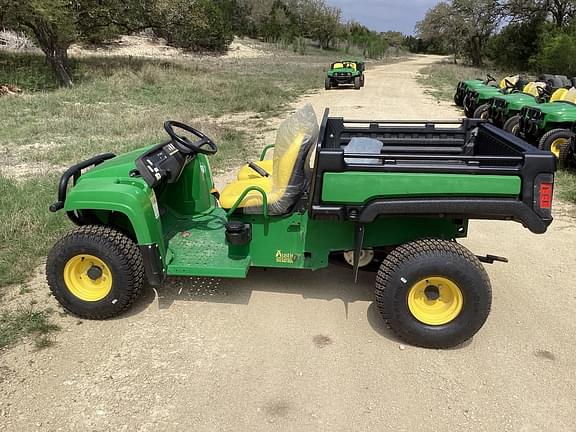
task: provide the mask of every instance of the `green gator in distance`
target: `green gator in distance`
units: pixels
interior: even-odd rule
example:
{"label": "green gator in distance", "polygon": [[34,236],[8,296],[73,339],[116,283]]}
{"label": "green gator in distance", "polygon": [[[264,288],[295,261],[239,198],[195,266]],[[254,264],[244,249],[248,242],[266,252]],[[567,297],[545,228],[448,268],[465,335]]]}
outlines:
{"label": "green gator in distance", "polygon": [[[151,285],[160,286],[168,276],[246,278],[252,267],[319,270],[335,260],[350,267],[352,285],[360,269],[380,268],[375,288],[377,305],[393,330],[408,343],[437,348],[455,346],[476,334],[487,318],[491,300],[489,279],[479,261],[488,262],[503,260],[495,256],[477,257],[455,241],[467,236],[469,219],[514,220],[536,233],[544,233],[552,221],[551,208],[555,162],[552,154],[540,151],[482,121],[465,119],[463,123],[441,122],[353,121],[328,117],[327,109],[319,127],[311,106],[296,113],[281,126],[269,170],[242,167],[237,180],[218,193],[214,188],[209,159],[218,146],[201,132],[178,122],[165,123],[170,141],[117,156],[106,153],[71,167],[63,176],[52,212],[63,210],[78,227],[55,244],[48,257],[46,267],[48,283],[56,299],[70,312],[85,318],[106,319],[128,310],[142,289],[145,278]],[[317,276],[309,273],[311,286]]]}
{"label": "green gator in distance", "polygon": [[325,82],[325,89],[330,90],[331,88],[346,85],[353,85],[355,89],[359,89],[365,85],[365,78],[364,74],[365,68],[365,64],[363,61],[351,60],[341,60],[330,65]]}

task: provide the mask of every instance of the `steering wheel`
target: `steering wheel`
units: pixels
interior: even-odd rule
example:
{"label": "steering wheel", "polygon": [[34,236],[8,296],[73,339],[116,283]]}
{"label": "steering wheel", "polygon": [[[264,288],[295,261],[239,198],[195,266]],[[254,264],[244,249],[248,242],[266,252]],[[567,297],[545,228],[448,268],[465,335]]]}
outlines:
{"label": "steering wheel", "polygon": [[[183,123],[175,121],[166,121],[164,124],[164,128],[176,146],[185,153],[193,152],[208,155],[213,155],[217,153],[218,149],[216,144],[211,139],[201,132]],[[199,139],[193,142],[185,136],[176,133],[174,129],[180,129],[191,134]],[[202,148],[206,146],[209,148]]]}
{"label": "steering wheel", "polygon": [[487,83],[494,82],[497,80],[489,74],[487,74]]}
{"label": "steering wheel", "polygon": [[551,93],[547,86],[536,86],[536,88],[540,98],[544,98],[551,95]]}

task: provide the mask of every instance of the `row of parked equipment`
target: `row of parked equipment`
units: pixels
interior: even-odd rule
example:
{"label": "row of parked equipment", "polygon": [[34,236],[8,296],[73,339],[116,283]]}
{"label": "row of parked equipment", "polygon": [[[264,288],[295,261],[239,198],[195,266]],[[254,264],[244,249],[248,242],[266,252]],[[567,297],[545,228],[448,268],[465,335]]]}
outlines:
{"label": "row of parked equipment", "polygon": [[488,74],[485,80],[477,79],[459,82],[454,97],[456,105],[463,107],[466,116],[470,118],[481,118],[521,138],[543,150],[551,151],[557,158],[560,165],[565,166],[576,162],[576,77],[570,79],[566,76],[542,74],[532,81],[521,75],[509,76],[498,81]]}

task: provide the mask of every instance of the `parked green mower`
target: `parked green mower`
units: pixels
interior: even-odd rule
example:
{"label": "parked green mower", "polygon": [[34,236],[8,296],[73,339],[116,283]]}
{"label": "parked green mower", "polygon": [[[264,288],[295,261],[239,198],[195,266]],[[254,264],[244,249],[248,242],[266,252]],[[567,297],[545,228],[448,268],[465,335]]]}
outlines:
{"label": "parked green mower", "polygon": [[365,64],[364,62],[349,60],[344,60],[333,63],[327,73],[327,76],[325,82],[325,89],[329,90],[334,87],[338,87],[348,85],[353,85],[355,89],[359,89],[365,85],[365,77],[364,73],[365,69]]}
{"label": "parked green mower", "polygon": [[521,91],[527,83],[522,77],[518,76],[506,77],[500,83],[499,87],[489,86],[477,87],[479,88],[468,90],[464,98],[464,112],[467,118],[481,118],[483,112],[489,108],[489,102],[495,97],[514,92]]}
{"label": "parked green mower", "polygon": [[465,80],[458,83],[454,97],[454,101],[457,106],[463,107],[464,99],[468,91],[478,88],[486,86],[497,87],[496,80],[495,78],[488,74],[485,80],[479,78],[471,80]]}
{"label": "parked green mower", "polygon": [[568,144],[571,136],[571,130],[574,123],[576,123],[576,88],[571,88],[564,96],[561,100],[532,107],[525,107],[521,110],[518,128],[518,135],[534,145],[539,147],[539,149],[552,152],[556,158],[560,159]]}
{"label": "parked green mower", "polygon": [[[378,265],[374,298],[385,321],[401,338],[414,345],[441,348],[456,346],[473,336],[483,325],[491,308],[491,288],[488,276],[481,263],[505,260],[493,255],[478,257],[455,241],[467,236],[469,219],[517,220],[534,233],[544,233],[552,220],[551,210],[555,163],[552,155],[525,144],[522,140],[481,121],[447,122],[349,121],[324,115],[319,128],[313,109],[308,105],[283,123],[278,132],[270,172],[253,162],[247,165],[256,175],[231,182],[220,194],[215,191],[208,158],[219,150],[215,142],[199,131],[182,123],[168,121],[164,125],[169,141],[118,156],[106,153],[69,168],[61,178],[57,202],[49,209],[54,212],[62,209],[77,226],[55,244],[46,261],[47,280],[54,296],[69,312],[88,319],[105,319],[124,313],[141,293],[145,279],[153,286],[161,285],[167,276],[245,278],[251,267],[310,270],[328,267],[330,257],[345,257],[354,273]],[[315,276],[310,273],[310,285],[315,285]]]}
{"label": "parked green mower", "polygon": [[490,103],[482,110],[476,110],[481,111],[480,118],[486,118],[493,124],[504,129],[506,131],[517,135],[520,118],[519,112],[525,107],[533,107],[548,102],[554,102],[562,99],[568,90],[563,87],[554,91],[546,84],[539,82],[530,82],[524,88],[522,92],[517,92],[505,95],[501,95],[494,97]]}

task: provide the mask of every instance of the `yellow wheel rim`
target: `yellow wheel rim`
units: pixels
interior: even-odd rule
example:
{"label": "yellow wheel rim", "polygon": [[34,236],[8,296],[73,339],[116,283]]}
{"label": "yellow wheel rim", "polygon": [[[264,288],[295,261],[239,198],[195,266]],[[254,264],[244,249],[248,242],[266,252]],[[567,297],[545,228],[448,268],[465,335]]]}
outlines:
{"label": "yellow wheel rim", "polygon": [[409,309],[413,316],[419,321],[425,324],[433,326],[438,326],[446,324],[458,317],[462,310],[464,301],[462,292],[456,284],[447,278],[435,276],[423,279],[414,284],[409,290],[407,300]]}
{"label": "yellow wheel rim", "polygon": [[82,254],[72,257],[66,264],[64,270],[64,279],[67,289],[76,297],[81,300],[88,302],[95,302],[104,299],[110,292],[112,288],[112,274],[107,264],[96,256]]}
{"label": "yellow wheel rim", "polygon": [[568,140],[564,138],[558,138],[551,143],[550,151],[557,157],[555,158],[560,158],[561,152],[563,148],[564,147],[568,145]]}

